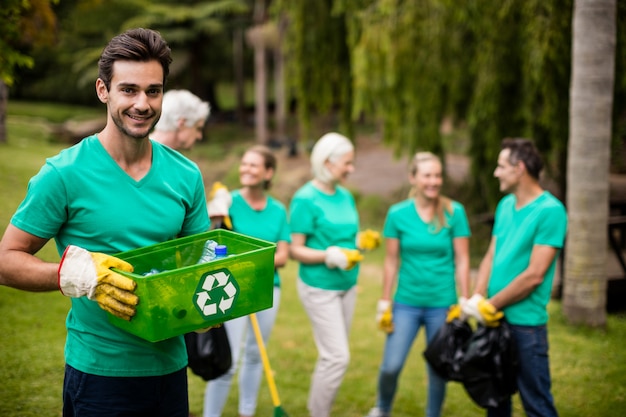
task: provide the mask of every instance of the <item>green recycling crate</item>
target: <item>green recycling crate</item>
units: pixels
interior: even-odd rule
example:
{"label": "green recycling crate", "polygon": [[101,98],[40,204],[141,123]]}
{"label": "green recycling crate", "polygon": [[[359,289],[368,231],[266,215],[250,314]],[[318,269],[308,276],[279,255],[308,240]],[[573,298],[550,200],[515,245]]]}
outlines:
{"label": "green recycling crate", "polygon": [[[135,316],[129,322],[109,314],[109,319],[114,325],[151,342],[155,342],[213,325],[271,307],[273,302],[274,256],[276,244],[223,229],[218,229],[125,252],[115,255],[134,266],[133,273],[116,271],[137,281],[136,293],[140,299]],[[213,240],[228,247],[229,256],[198,265],[206,240]]]}

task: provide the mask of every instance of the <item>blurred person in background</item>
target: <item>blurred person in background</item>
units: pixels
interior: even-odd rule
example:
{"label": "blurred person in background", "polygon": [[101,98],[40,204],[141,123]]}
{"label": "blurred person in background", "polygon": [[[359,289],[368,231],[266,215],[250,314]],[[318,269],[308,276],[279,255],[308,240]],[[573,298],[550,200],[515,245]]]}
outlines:
{"label": "blurred person in background", "polygon": [[349,364],[350,357],[349,336],[356,300],[356,284],[362,255],[358,248],[360,242],[374,242],[369,233],[359,234],[359,216],[352,193],[342,185],[354,170],[355,147],[348,138],[337,133],[327,133],[320,138],[313,147],[310,159],[314,178],[295,192],[290,205],[290,225],[292,234],[291,257],[299,263],[297,286],[298,294],[310,320],[318,353],[318,357],[312,377],[308,400],[308,407],[311,417],[329,417],[337,393]]}
{"label": "blurred person in background", "polygon": [[177,150],[187,150],[192,148],[196,141],[200,141],[202,138],[204,127],[210,113],[210,108],[209,103],[203,101],[198,97],[186,90],[169,90],[163,96],[162,114],[153,131],[150,136],[154,140],[171,148]]}
{"label": "blurred person in background", "polygon": [[[277,168],[276,158],[270,149],[262,145],[254,145],[243,154],[239,167],[240,188],[231,192],[216,192],[208,204],[209,217],[228,218],[233,231],[271,242],[276,243],[273,303],[271,308],[255,313],[263,340],[266,346],[275,322],[280,302],[280,277],[277,270],[286,264],[289,256],[289,244],[291,240],[286,210],[283,204],[268,193]],[[240,417],[253,417],[256,411],[258,394],[263,368],[258,346],[249,316],[245,316],[224,322],[231,348],[233,365],[227,373],[209,382],[206,386],[203,417],[220,417],[228,397],[233,378],[239,366],[239,404],[238,411]]]}
{"label": "blurred person in background", "polygon": [[[562,203],[539,184],[539,177],[544,163],[534,144],[526,138],[506,138],[502,142],[494,175],[500,182],[500,191],[509,194],[501,199],[496,209],[491,241],[486,253],[479,266],[474,294],[463,307],[463,312],[487,326],[498,326],[503,317],[507,320],[517,347],[519,362],[517,384],[525,414],[530,417],[556,417],[557,413],[551,391],[551,379],[549,365],[547,325],[548,318],[547,307],[549,303],[558,254],[564,243],[567,229],[567,213]],[[510,399],[496,408],[488,408],[487,417],[510,417],[513,413]]]}
{"label": "blurred person in background", "polygon": [[[445,322],[449,308],[457,302],[457,286],[460,293],[458,303],[464,303],[469,292],[470,263],[469,258],[469,244],[470,230],[464,206],[440,194],[443,183],[442,163],[437,156],[429,152],[418,152],[412,160],[409,179],[412,188],[409,198],[391,206],[387,214],[383,231],[386,244],[382,295],[377,304],[377,321],[381,329],[387,334],[383,358],[379,373],[376,406],[369,411],[366,417],[390,417],[400,374],[421,326],[425,327],[427,342],[431,339]],[[426,410],[426,417],[439,417],[445,396],[446,382],[426,363],[428,374],[428,396]]]}

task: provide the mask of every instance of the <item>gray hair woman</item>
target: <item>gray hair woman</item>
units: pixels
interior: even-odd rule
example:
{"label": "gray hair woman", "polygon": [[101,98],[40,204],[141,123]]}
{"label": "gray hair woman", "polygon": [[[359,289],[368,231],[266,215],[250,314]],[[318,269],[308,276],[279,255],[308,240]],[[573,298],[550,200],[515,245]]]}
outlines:
{"label": "gray hair woman", "polygon": [[201,139],[205,123],[210,113],[210,107],[208,102],[204,102],[198,97],[186,90],[170,90],[165,93],[163,97],[162,112],[161,116],[152,133],[151,138],[176,150],[183,150],[190,149],[195,143]]}
{"label": "gray hair woman", "polygon": [[318,352],[318,358],[312,378],[308,401],[308,409],[312,417],[328,417],[336,395],[348,366],[350,357],[348,335],[352,320],[356,297],[355,287],[359,270],[358,263],[362,257],[356,246],[356,240],[359,229],[359,217],[353,196],[342,184],[354,170],[354,146],[348,138],[337,133],[327,133],[316,142],[311,154],[311,164],[314,178],[295,192],[290,205],[290,223],[292,234],[291,257],[300,263],[297,286],[300,299],[310,319]]}

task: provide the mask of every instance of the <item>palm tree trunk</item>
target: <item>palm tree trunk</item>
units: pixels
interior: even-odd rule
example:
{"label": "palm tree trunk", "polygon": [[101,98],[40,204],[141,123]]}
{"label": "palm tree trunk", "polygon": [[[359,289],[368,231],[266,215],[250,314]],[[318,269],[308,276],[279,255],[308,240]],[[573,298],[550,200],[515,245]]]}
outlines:
{"label": "palm tree trunk", "polygon": [[616,0],[575,0],[573,17],[572,68],[570,95],[570,135],[568,149],[567,176],[568,186],[567,200],[569,227],[565,255],[565,275],[563,301],[563,310],[568,321],[596,327],[606,326],[607,246],[608,238],[607,233],[609,182],[610,143],[611,138],[616,36]]}

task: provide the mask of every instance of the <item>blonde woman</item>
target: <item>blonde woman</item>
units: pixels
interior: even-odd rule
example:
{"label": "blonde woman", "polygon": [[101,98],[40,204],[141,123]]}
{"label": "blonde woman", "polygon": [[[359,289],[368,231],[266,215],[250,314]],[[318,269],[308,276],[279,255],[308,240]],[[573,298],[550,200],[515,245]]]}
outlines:
{"label": "blonde woman", "polygon": [[[376,405],[366,417],[385,417],[390,416],[399,376],[412,345],[422,326],[426,328],[426,337],[429,341],[445,322],[449,307],[457,303],[457,284],[462,298],[458,303],[463,304],[469,290],[469,242],[470,230],[463,205],[439,194],[443,183],[441,160],[431,152],[417,152],[412,161],[409,178],[412,189],[409,198],[390,207],[386,217],[383,233],[386,244],[384,267],[383,291],[377,307],[377,319],[381,328],[388,333],[378,379],[378,391]],[[428,365],[428,397],[426,411],[426,417],[439,417],[445,394],[445,382]],[[395,294],[392,301],[392,292],[395,287]]]}
{"label": "blonde woman", "polygon": [[301,187],[293,196],[290,207],[290,225],[292,234],[291,257],[300,263],[297,286],[299,296],[311,322],[318,354],[318,358],[312,377],[308,400],[308,408],[311,417],[329,417],[334,400],[349,364],[350,354],[348,340],[356,299],[356,285],[361,257],[356,245],[359,228],[359,217],[353,196],[342,184],[354,169],[354,147],[349,139],[337,133],[327,133],[316,142],[311,154],[311,162],[314,178]]}

